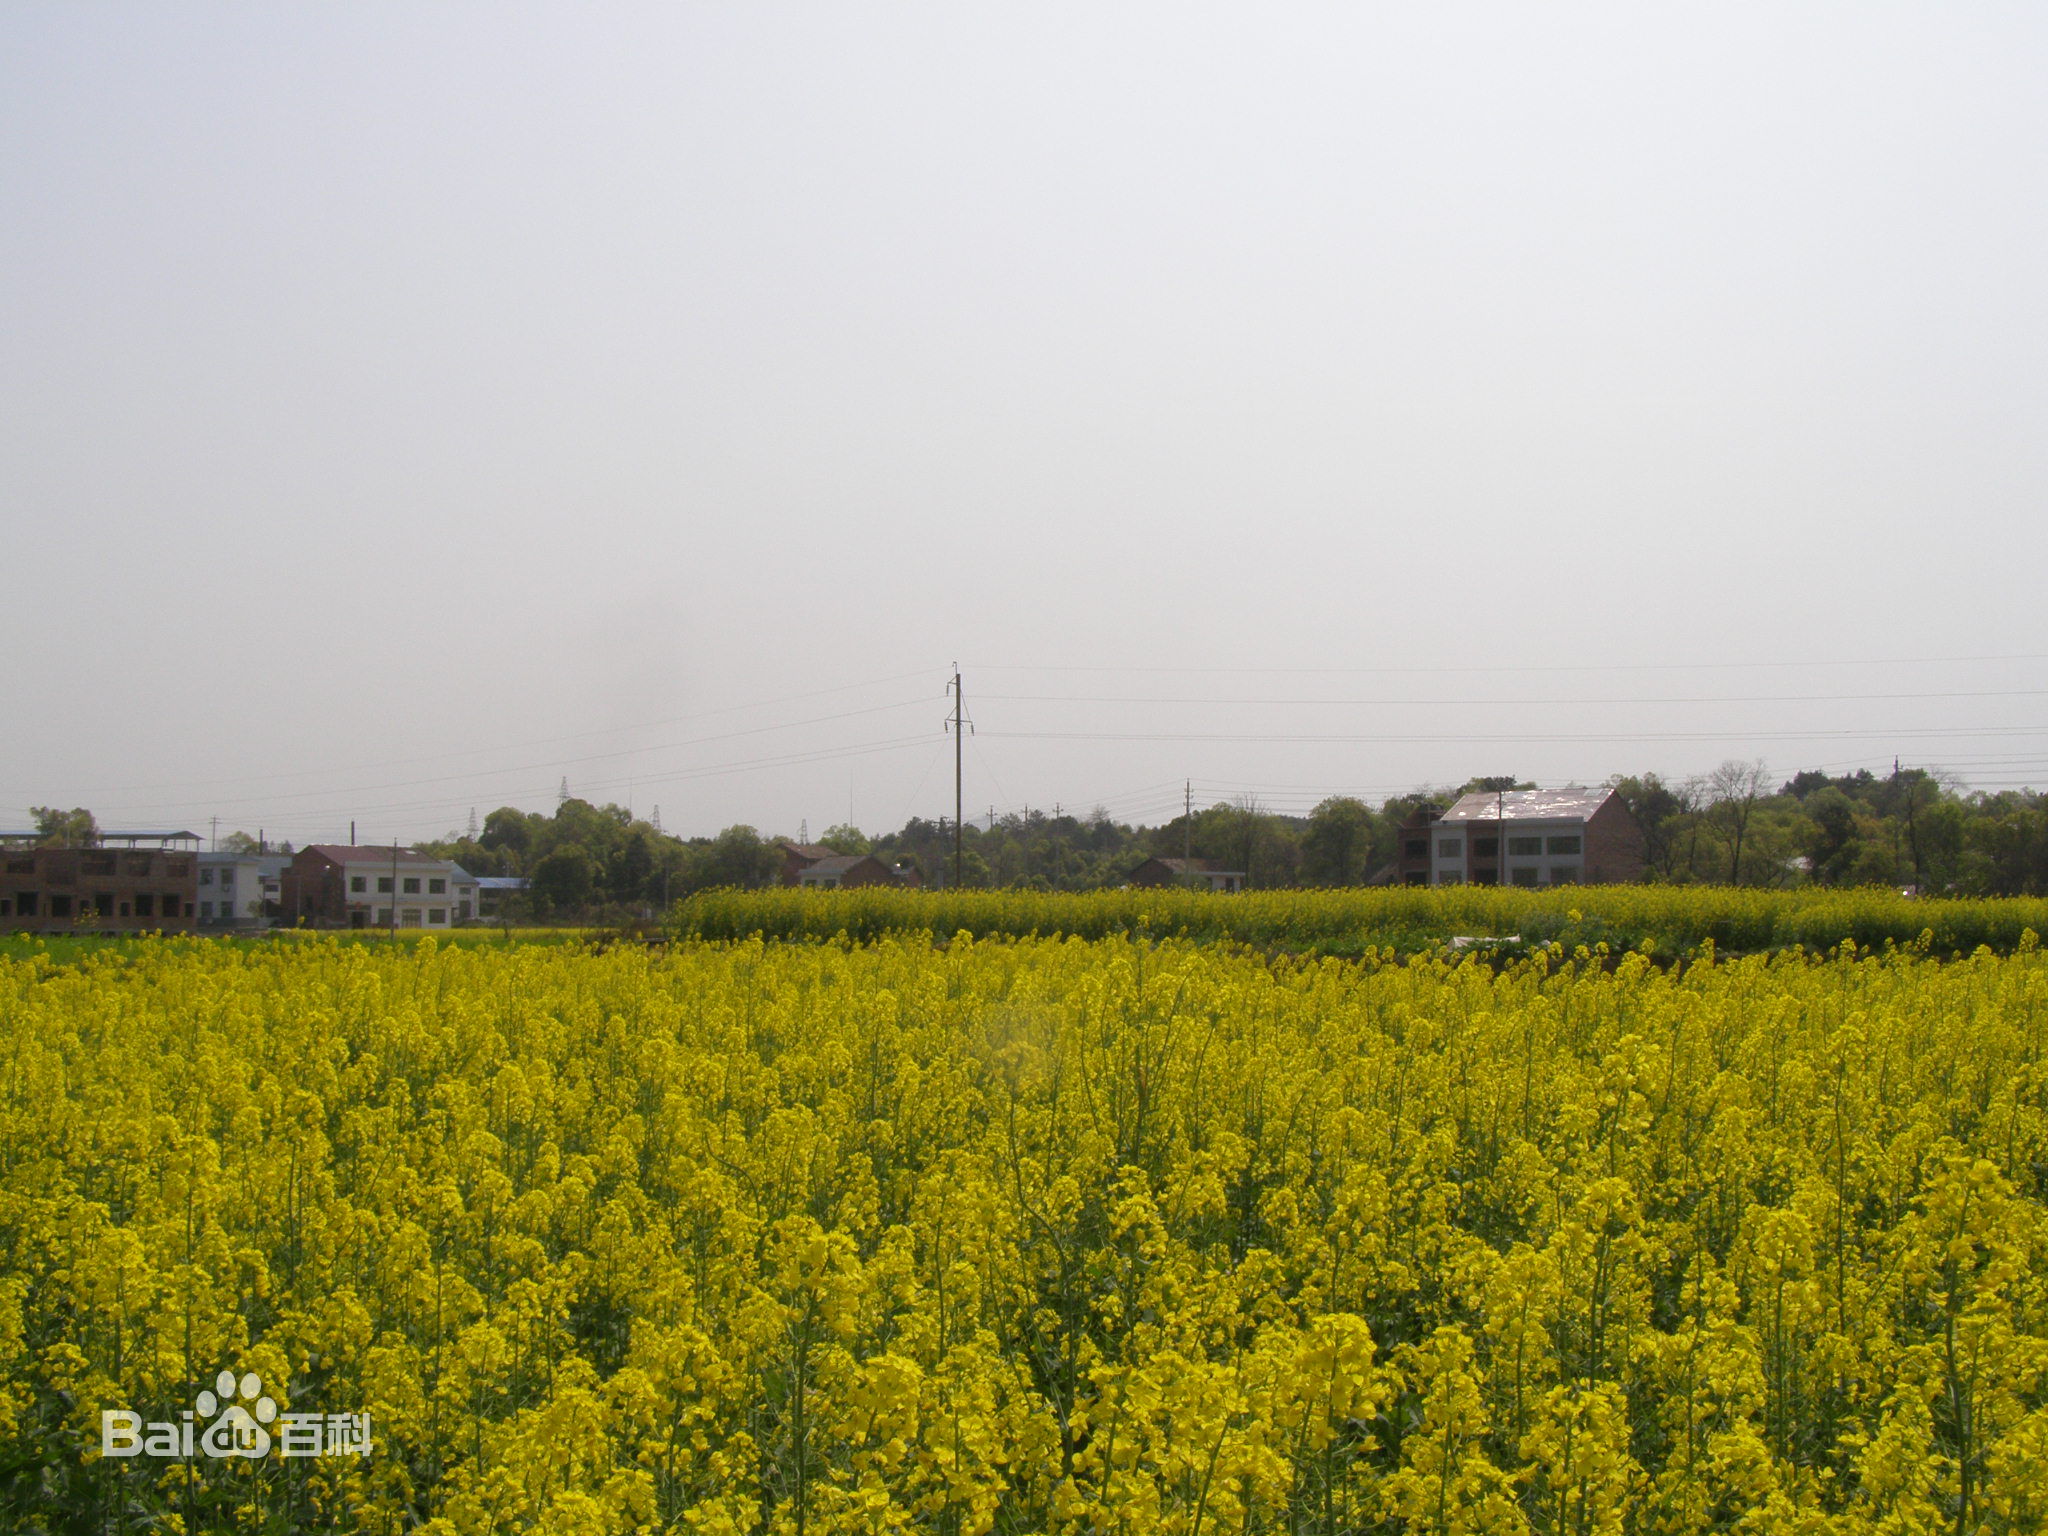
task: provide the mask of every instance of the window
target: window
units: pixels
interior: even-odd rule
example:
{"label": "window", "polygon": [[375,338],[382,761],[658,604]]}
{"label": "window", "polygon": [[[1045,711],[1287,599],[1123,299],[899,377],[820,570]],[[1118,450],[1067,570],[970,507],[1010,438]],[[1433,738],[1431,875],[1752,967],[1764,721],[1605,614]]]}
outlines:
{"label": "window", "polygon": [[422,918],[420,909],[414,908],[406,908],[401,910],[400,927],[418,927],[422,925]]}
{"label": "window", "polygon": [[6,862],[6,872],[10,874],[33,874],[35,870],[35,860],[31,857],[10,857]]}
{"label": "window", "polygon": [[1454,885],[1462,883],[1462,876],[1458,871],[1440,871],[1437,883],[1441,885]]}
{"label": "window", "polygon": [[[213,913],[213,903],[209,900],[200,902],[200,918],[202,922],[211,920]],[[202,884],[206,882],[202,879]]]}
{"label": "window", "polygon": [[220,872],[220,884],[224,887],[232,887],[235,883],[235,871],[231,868],[223,868]]}
{"label": "window", "polygon": [[429,926],[445,926],[447,921],[447,913],[445,908],[428,909],[427,922]]}
{"label": "window", "polygon": [[1539,836],[1509,836],[1508,841],[1508,852],[1510,856],[1540,856],[1543,851],[1543,839]]}
{"label": "window", "polygon": [[420,879],[416,877],[405,877],[403,881],[403,894],[420,894]]}
{"label": "window", "polygon": [[4,896],[0,896],[0,916],[4,916],[11,915],[11,906],[10,899]]}
{"label": "window", "polygon": [[1555,835],[1547,838],[1546,852],[1551,855],[1579,855],[1582,850],[1582,841],[1579,835]]}
{"label": "window", "polygon": [[1551,883],[1557,885],[1578,883],[1580,875],[1579,867],[1575,865],[1561,865],[1552,867],[1550,871]]}
{"label": "window", "polygon": [[113,876],[116,871],[116,859],[113,853],[90,853],[82,856],[80,863],[80,874],[87,876],[100,877]]}
{"label": "window", "polygon": [[50,903],[50,916],[58,918],[69,918],[72,913],[72,898],[67,894],[53,894]]}
{"label": "window", "polygon": [[457,920],[467,922],[472,917],[472,906],[470,902],[464,901],[459,904],[457,911]]}
{"label": "window", "polygon": [[378,926],[390,926],[392,922],[392,909],[388,907],[377,908],[376,922]]}
{"label": "window", "polygon": [[1538,869],[1533,866],[1517,867],[1511,871],[1511,880],[1514,885],[1522,887],[1535,887],[1538,883]]}
{"label": "window", "polygon": [[139,917],[154,917],[154,897],[152,893],[137,893],[133,899],[134,916]]}
{"label": "window", "polygon": [[446,880],[442,878],[430,878],[427,887],[428,894],[446,894]]}
{"label": "window", "polygon": [[1499,849],[1499,839],[1495,837],[1475,837],[1472,842],[1472,850],[1475,856],[1484,857],[1497,857]]}
{"label": "window", "polygon": [[1459,838],[1443,838],[1438,840],[1437,847],[1438,856],[1444,858],[1457,858],[1462,857],[1463,849],[1463,840]]}
{"label": "window", "polygon": [[349,889],[351,893],[365,893],[367,889],[366,877],[359,875],[350,877]]}
{"label": "window", "polygon": [[15,900],[15,915],[26,916],[34,916],[37,910],[38,893],[30,891],[17,892]]}
{"label": "window", "polygon": [[112,917],[114,909],[113,893],[102,892],[95,894],[92,898],[92,909],[96,915],[104,917]]}
{"label": "window", "polygon": [[390,876],[377,877],[377,892],[381,894],[389,894],[393,892],[393,881]]}
{"label": "window", "polygon": [[214,876],[214,870],[210,867],[202,867],[199,874],[199,884],[205,886],[213,884]]}
{"label": "window", "polygon": [[174,920],[179,918],[181,914],[181,898],[175,893],[164,893],[161,898],[161,917]]}
{"label": "window", "polygon": [[1405,856],[1411,858],[1428,858],[1428,844],[1426,840],[1412,840],[1405,843]]}

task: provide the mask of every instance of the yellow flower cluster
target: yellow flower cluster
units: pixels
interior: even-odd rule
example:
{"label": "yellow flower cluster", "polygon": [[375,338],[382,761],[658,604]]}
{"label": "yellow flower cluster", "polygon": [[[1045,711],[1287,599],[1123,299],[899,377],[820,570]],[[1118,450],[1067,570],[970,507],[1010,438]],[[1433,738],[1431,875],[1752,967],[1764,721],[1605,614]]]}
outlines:
{"label": "yellow flower cluster", "polygon": [[[1280,959],[1178,940],[895,938],[864,945],[737,942],[634,948],[164,944],[79,962],[0,961],[0,1528],[301,1531],[841,1533],[926,1532],[2023,1532],[2048,1523],[2048,961],[2032,946],[1953,961],[1842,952],[1658,966],[1642,955],[1550,951],[1519,962]],[[101,1409],[174,1421],[221,1368],[257,1372],[284,1408],[369,1414],[373,1454],[291,1460],[102,1459]]]}

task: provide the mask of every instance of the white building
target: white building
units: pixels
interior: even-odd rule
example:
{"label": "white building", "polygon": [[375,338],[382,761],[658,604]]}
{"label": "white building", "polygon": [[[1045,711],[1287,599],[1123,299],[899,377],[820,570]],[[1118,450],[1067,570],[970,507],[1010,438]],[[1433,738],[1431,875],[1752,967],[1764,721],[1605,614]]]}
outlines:
{"label": "white building", "polygon": [[201,930],[264,929],[273,926],[280,911],[282,872],[292,859],[288,854],[215,851],[198,853],[197,925]]}

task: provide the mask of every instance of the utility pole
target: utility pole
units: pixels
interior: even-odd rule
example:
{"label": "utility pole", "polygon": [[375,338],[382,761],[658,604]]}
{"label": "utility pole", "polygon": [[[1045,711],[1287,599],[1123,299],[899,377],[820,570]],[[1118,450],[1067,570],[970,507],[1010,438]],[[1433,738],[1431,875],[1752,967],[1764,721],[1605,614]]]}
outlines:
{"label": "utility pole", "polygon": [[954,674],[949,686],[954,698],[955,706],[951,723],[956,748],[955,761],[954,883],[956,888],[962,884],[964,864],[963,815],[964,751],[964,691],[957,661]]}
{"label": "utility pole", "polygon": [[1497,787],[1497,796],[1495,882],[1497,886],[1505,886],[1508,882],[1505,866],[1507,850],[1504,805],[1504,788]]}
{"label": "utility pole", "polygon": [[399,849],[398,843],[395,838],[392,847],[391,905],[388,909],[390,916],[390,936],[395,939],[398,925]]}
{"label": "utility pole", "polygon": [[1193,879],[1191,846],[1192,832],[1192,792],[1190,779],[1184,783],[1184,858],[1183,881],[1191,884]]}
{"label": "utility pole", "polygon": [[218,826],[219,818],[216,814],[211,819],[212,824],[211,851],[218,851]]}

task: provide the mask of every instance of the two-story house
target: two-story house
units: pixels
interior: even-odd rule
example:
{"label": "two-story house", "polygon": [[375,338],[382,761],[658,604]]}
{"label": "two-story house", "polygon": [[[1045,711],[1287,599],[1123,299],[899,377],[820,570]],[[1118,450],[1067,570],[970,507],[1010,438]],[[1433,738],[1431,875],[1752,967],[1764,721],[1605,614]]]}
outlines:
{"label": "two-story house", "polygon": [[1646,865],[1642,833],[1633,816],[1610,789],[1574,789],[1473,792],[1462,797],[1437,819],[1404,830],[1404,837],[1427,841],[1428,881],[1432,884],[1511,884],[1525,887],[1578,883],[1617,883],[1641,879]]}

